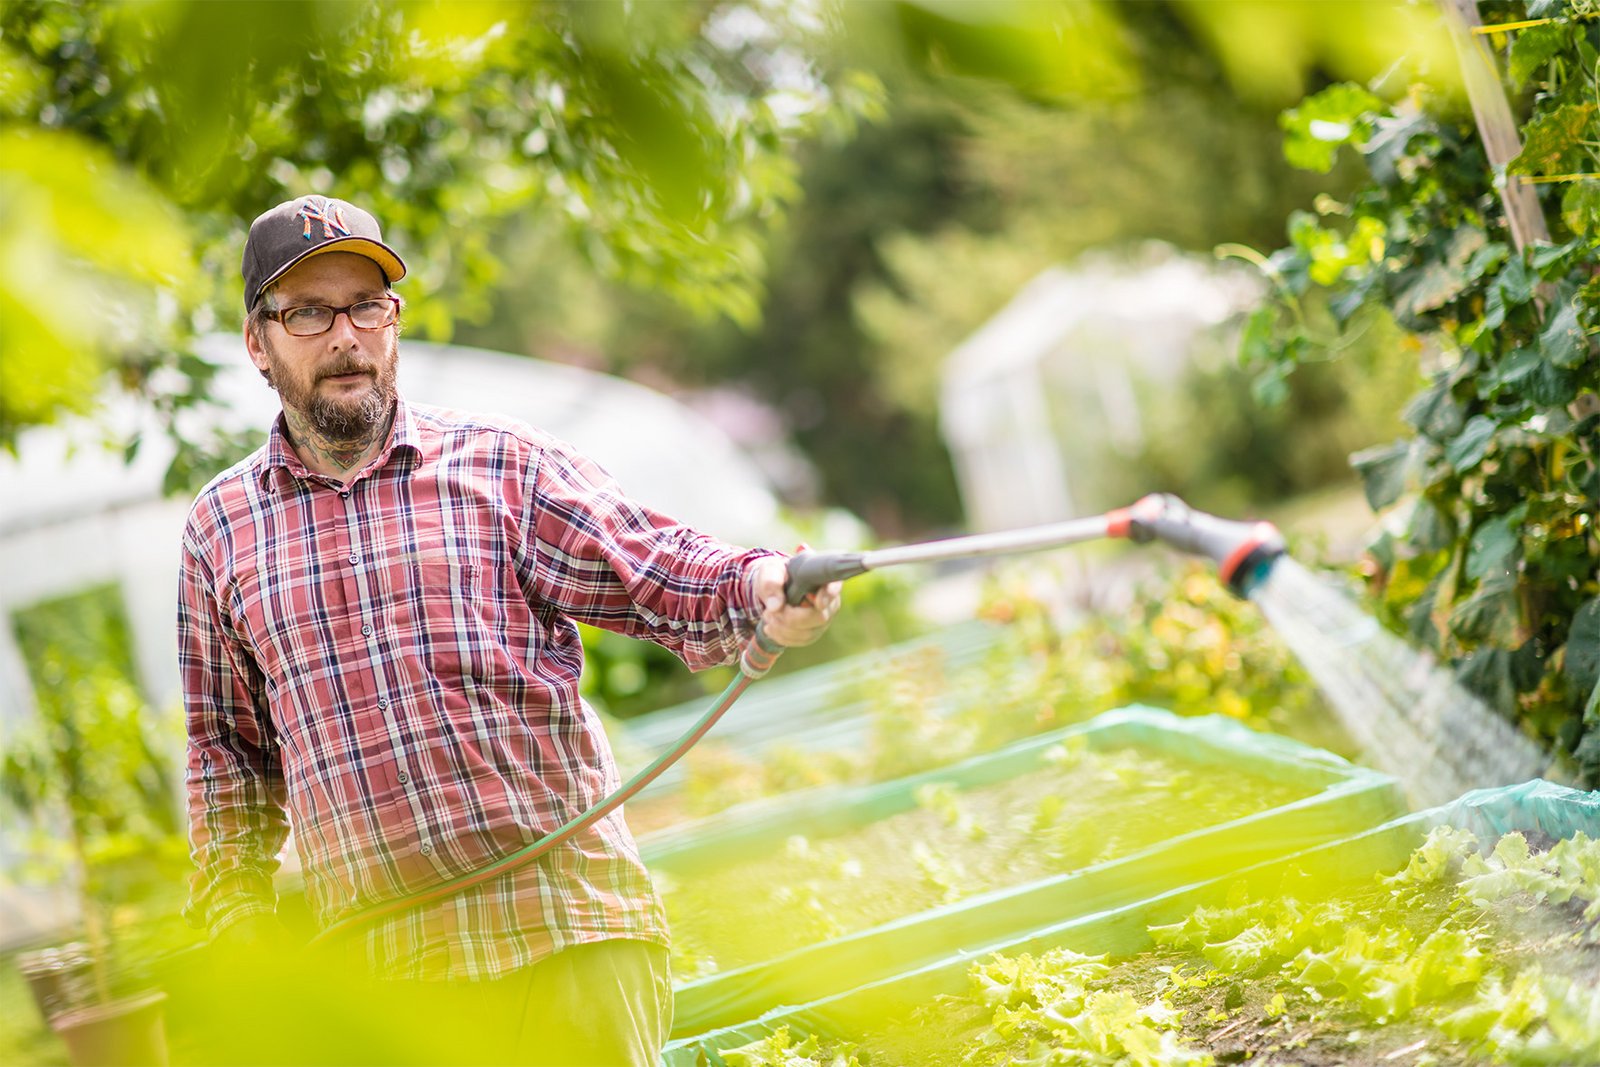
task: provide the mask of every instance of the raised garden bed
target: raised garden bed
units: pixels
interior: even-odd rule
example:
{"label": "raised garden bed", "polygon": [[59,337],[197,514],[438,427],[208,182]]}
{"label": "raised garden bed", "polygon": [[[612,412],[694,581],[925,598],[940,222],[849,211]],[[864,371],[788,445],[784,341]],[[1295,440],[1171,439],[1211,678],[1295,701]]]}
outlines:
{"label": "raised garden bed", "polygon": [[952,959],[668,1049],[669,1065],[724,1062],[734,1067],[892,1065],[927,1067],[1125,1063],[1169,1067],[1238,1062],[1379,1067],[1456,1063],[1578,1064],[1600,1062],[1600,845],[1582,831],[1600,826],[1600,796],[1532,783],[1510,790],[1486,791],[1352,838],[1022,938],[993,955]]}
{"label": "raised garden bed", "polygon": [[1305,746],[1257,733],[1218,717],[1186,719],[1149,709],[1124,709],[946,768],[872,787],[821,790],[745,807],[645,841],[645,857],[662,879],[677,952],[676,1034],[687,1035],[752,1017],[776,1004],[802,1002],[963,949],[978,948],[1061,918],[1111,907],[1382,822],[1403,810],[1392,781]]}
{"label": "raised garden bed", "polygon": [[848,831],[817,838],[797,834],[759,853],[695,869],[688,877],[661,879],[673,931],[673,973],[692,978],[742,966],[986,893],[1105,863],[1175,836],[1295,802],[1317,791],[1316,785],[1243,773],[1227,775],[1163,754],[1131,747],[1091,751],[1081,733],[1042,750],[1041,768],[995,784],[963,788],[958,780],[922,782],[912,793],[916,806]]}

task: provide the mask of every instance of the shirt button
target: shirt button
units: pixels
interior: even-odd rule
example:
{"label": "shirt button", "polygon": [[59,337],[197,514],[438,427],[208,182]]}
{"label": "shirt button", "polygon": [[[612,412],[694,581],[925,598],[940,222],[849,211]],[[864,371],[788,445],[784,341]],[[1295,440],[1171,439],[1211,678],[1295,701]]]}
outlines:
{"label": "shirt button", "polygon": [[349,557],[349,563],[353,565],[357,564],[359,561],[359,556],[356,554],[351,554]]}
{"label": "shirt button", "polygon": [[372,627],[369,625],[363,625],[362,630],[363,635],[368,636],[372,635]]}
{"label": "shirt button", "polygon": [[410,777],[408,773],[402,770],[398,775],[398,780],[402,785],[406,784],[410,781]]}
{"label": "shirt button", "polygon": [[433,850],[430,842],[424,841],[419,848],[422,855],[426,856],[431,854]]}
{"label": "shirt button", "polygon": [[348,499],[350,495],[350,490],[341,490],[339,496],[343,499]]}
{"label": "shirt button", "polygon": [[386,709],[389,703],[387,698],[378,698],[377,705],[379,709]]}

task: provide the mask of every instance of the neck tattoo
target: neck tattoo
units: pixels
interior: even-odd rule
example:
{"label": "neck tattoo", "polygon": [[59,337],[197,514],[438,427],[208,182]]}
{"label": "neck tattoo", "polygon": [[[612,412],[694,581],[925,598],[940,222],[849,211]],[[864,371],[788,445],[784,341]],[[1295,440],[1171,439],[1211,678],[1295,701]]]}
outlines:
{"label": "neck tattoo", "polygon": [[394,415],[393,410],[385,420],[363,431],[359,436],[348,439],[333,439],[317,431],[303,413],[285,407],[284,415],[290,443],[303,462],[314,470],[341,478],[351,472],[380,448],[383,441],[387,439]]}

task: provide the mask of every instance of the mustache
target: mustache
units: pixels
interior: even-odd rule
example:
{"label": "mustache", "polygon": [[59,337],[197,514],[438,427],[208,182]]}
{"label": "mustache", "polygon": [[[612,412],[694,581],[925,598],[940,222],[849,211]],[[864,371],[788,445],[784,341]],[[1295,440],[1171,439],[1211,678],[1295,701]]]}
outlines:
{"label": "mustache", "polygon": [[321,371],[318,376],[319,380],[331,377],[355,374],[365,374],[375,376],[378,369],[376,365],[352,361],[343,361]]}

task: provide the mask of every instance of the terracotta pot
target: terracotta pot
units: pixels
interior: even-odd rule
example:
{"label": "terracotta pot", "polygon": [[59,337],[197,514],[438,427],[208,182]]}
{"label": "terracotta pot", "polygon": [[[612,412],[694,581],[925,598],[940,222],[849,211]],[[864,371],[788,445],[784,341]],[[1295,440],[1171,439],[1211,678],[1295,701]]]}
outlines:
{"label": "terracotta pot", "polygon": [[150,991],[101,1004],[94,1004],[56,1015],[49,1024],[65,1040],[72,1063],[80,1067],[166,1067],[168,1060],[165,1025],[165,992]]}
{"label": "terracotta pot", "polygon": [[27,982],[42,1019],[47,1020],[73,1004],[80,1003],[84,992],[88,987],[89,960],[85,946],[77,943],[18,954],[15,965]]}

